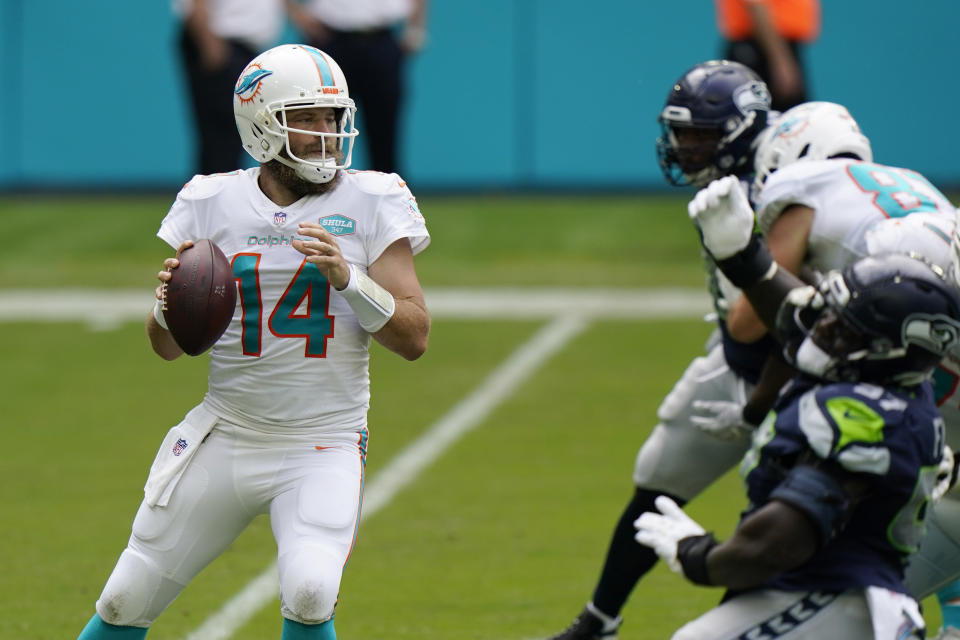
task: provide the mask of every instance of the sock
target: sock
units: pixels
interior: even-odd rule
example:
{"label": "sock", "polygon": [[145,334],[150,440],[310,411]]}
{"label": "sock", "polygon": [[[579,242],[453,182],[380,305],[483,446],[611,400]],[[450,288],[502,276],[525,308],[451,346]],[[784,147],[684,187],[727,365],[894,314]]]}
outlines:
{"label": "sock", "polygon": [[586,606],[587,611],[593,615],[603,623],[602,631],[605,633],[618,629],[622,621],[621,617],[611,617],[599,610],[593,602],[588,602]]}
{"label": "sock", "polygon": [[322,623],[314,625],[310,625],[304,624],[284,618],[283,621],[282,640],[336,640],[336,635],[333,618]]}
{"label": "sock", "polygon": [[943,624],[944,628],[951,627],[960,628],[960,579],[945,587],[936,593],[940,606]]}
{"label": "sock", "polygon": [[117,626],[106,623],[100,618],[98,614],[94,614],[89,622],[79,636],[77,640],[143,640],[147,633],[148,629],[144,628],[127,626]]}
{"label": "sock", "polygon": [[658,557],[652,549],[636,542],[634,538],[636,531],[632,523],[645,511],[656,511],[653,500],[660,495],[667,495],[676,501],[682,507],[687,501],[663,492],[637,488],[633,497],[626,507],[614,531],[599,581],[595,589],[592,602],[597,609],[611,618],[616,618],[636,584],[656,563]]}

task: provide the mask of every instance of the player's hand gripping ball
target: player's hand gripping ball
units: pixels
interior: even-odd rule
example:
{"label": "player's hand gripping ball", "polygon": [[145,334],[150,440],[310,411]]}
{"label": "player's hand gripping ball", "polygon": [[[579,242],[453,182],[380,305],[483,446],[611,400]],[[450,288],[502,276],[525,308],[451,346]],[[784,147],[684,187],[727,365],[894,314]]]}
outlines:
{"label": "player's hand gripping ball", "polygon": [[226,257],[217,245],[207,239],[200,239],[179,254],[179,266],[171,271],[172,277],[163,289],[163,314],[173,338],[184,352],[192,356],[200,355],[209,349],[224,333],[234,314],[237,292],[233,271]]}

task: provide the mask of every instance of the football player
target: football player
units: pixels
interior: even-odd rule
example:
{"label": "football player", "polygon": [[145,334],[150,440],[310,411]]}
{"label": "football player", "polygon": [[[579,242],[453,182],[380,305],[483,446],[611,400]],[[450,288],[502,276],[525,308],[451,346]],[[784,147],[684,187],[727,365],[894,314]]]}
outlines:
{"label": "football player", "polygon": [[[843,267],[858,257],[892,251],[916,253],[936,265],[947,275],[954,273],[951,246],[957,247],[956,208],[925,177],[911,170],[873,163],[869,142],[845,108],[833,103],[810,102],[785,112],[778,124],[764,134],[757,149],[754,194],[756,200],[758,227],[766,236],[767,245],[779,265],[797,274],[802,269],[822,271]],[[960,573],[960,505],[950,492],[947,500],[938,502],[929,523],[930,533],[919,554],[911,558],[907,584],[920,599],[940,590],[945,632],[960,625],[960,611],[948,604],[960,595],[960,584],[950,584]],[[948,355],[934,371],[936,399],[947,426],[947,442],[953,448],[960,447],[960,400],[956,383],[960,376],[960,362]],[[733,302],[728,317],[730,332],[735,336],[749,341],[766,332],[746,300]]]}
{"label": "football player", "polygon": [[[739,294],[706,258],[709,286],[717,316],[717,337],[708,343],[706,354],[693,360],[659,407],[657,415],[659,421],[637,455],[633,476],[633,493],[615,527],[602,570],[590,601],[567,629],[554,636],[552,640],[614,640],[617,636],[621,610],[639,579],[656,564],[657,554],[635,543],[633,522],[643,513],[654,509],[654,499],[666,493],[681,505],[694,497],[736,464],[747,450],[747,440],[730,435],[734,428],[718,434],[708,433],[716,417],[701,414],[701,404],[722,403],[735,409],[737,424],[759,424],[784,379],[766,376],[770,389],[754,389],[764,361],[776,343],[768,337],[750,344],[731,339],[724,320],[729,302]],[[659,118],[663,135],[655,142],[660,165],[669,184],[702,187],[719,177],[730,175],[751,179],[756,139],[768,124],[770,96],[766,86],[755,73],[737,62],[709,61],[692,67],[673,84]]]}
{"label": "football player", "polygon": [[674,640],[766,637],[835,640],[923,638],[924,630],[919,607],[902,582],[905,557],[918,546],[944,448],[943,422],[936,408],[929,376],[945,354],[960,349],[960,295],[935,267],[903,254],[884,254],[857,259],[841,271],[830,271],[816,289],[777,265],[754,230],[754,214],[738,181],[727,177],[702,190],[688,207],[701,231],[704,244],[734,284],[741,287],[766,327],[774,329],[797,373],[759,429],[741,466],[750,503],[731,539],[719,543],[666,496],[656,500],[660,513],[646,513],[636,521],[638,541],[653,548],[672,568],[697,584],[728,587],[723,603],[675,632]]}
{"label": "football player", "polygon": [[[343,569],[356,537],[368,439],[367,411],[369,404],[368,348],[371,338],[410,361],[426,350],[430,322],[413,259],[430,242],[424,219],[403,179],[394,174],[348,171],[354,137],[355,108],[339,65],[323,51],[303,45],[282,45],[254,57],[238,80],[232,101],[242,146],[261,166],[224,174],[196,176],[182,189],[161,225],[158,236],[179,252],[197,238],[211,238],[229,258],[240,291],[232,323],[211,351],[207,394],[165,438],[153,464],[128,542],[96,603],[96,611],[79,640],[138,640],[197,573],[226,549],[256,516],[268,513],[276,542],[283,640],[334,640],[333,618]],[[156,353],[169,361],[182,354],[161,314],[159,305],[147,319],[147,334]],[[175,257],[166,259],[158,278],[164,286],[180,263]]]}

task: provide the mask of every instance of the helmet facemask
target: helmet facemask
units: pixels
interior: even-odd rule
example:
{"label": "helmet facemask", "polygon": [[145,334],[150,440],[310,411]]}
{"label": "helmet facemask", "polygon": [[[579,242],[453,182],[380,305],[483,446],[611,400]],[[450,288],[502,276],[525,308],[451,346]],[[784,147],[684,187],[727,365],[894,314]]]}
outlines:
{"label": "helmet facemask", "polygon": [[[289,104],[280,108],[268,107],[268,112],[275,123],[283,142],[282,150],[274,157],[277,161],[293,169],[300,178],[315,183],[323,183],[331,181],[338,170],[347,168],[351,165],[353,141],[357,133],[354,127],[355,108],[335,108],[337,126],[335,132],[320,131],[296,128],[288,124],[288,115],[298,110],[315,108],[316,104]],[[318,145],[319,157],[315,153],[308,157],[301,157],[292,149],[289,137],[290,133],[312,136],[319,138],[323,144]]]}
{"label": "helmet facemask", "polygon": [[713,125],[698,125],[671,119],[669,112],[675,108],[667,107],[660,118],[661,134],[656,143],[659,161],[669,182],[676,186],[693,186],[701,189],[712,181],[728,175],[737,175],[750,169],[749,163],[750,153],[743,153],[744,140],[740,137],[752,129],[756,128],[755,124],[762,116],[755,112],[748,112],[743,118],[729,118],[722,127]]}

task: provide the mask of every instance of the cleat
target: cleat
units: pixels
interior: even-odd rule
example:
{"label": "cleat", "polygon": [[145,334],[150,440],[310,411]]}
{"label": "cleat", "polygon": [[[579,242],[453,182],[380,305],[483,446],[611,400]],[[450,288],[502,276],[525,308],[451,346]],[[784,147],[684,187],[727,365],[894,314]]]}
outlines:
{"label": "cleat", "polygon": [[617,631],[623,619],[619,617],[607,623],[594,612],[594,608],[588,605],[573,622],[568,628],[556,635],[552,636],[547,640],[617,640]]}

